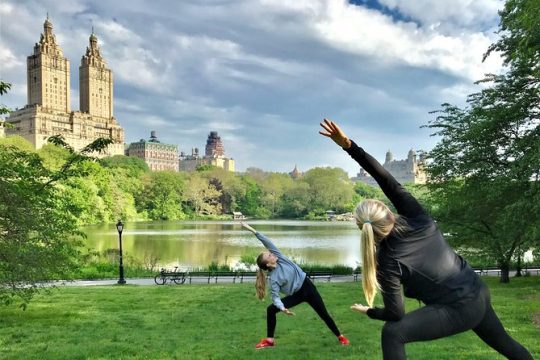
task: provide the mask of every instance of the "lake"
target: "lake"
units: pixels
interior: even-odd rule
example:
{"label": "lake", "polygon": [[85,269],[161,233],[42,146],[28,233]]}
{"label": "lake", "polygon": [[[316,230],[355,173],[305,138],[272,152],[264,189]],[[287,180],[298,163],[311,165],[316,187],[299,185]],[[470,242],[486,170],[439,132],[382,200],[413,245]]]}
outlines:
{"label": "lake", "polygon": [[[255,257],[264,249],[261,243],[251,232],[242,229],[238,221],[154,221],[152,222],[129,222],[125,224],[122,239],[124,257],[132,257],[142,261],[149,257],[157,257],[159,266],[168,268],[176,266],[183,270],[195,267],[205,267],[211,263],[226,264],[235,267],[243,255]],[[345,265],[356,267],[360,258],[360,233],[354,222],[300,221],[282,220],[248,221],[252,227],[268,236],[283,253],[299,263],[313,263],[327,265]],[[100,252],[109,249],[118,249],[118,233],[114,224],[88,226],[83,229],[87,235],[86,247]]]}

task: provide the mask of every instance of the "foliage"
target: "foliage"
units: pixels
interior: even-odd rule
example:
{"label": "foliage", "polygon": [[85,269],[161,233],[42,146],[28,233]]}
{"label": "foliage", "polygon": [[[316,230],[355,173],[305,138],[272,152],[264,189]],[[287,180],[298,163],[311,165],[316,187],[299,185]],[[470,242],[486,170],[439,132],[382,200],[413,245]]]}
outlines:
{"label": "foliage", "polygon": [[[37,153],[24,151],[14,146],[0,145],[0,302],[5,305],[17,300],[24,307],[42,286],[43,281],[59,278],[67,278],[74,266],[79,242],[83,235],[77,228],[78,210],[73,208],[69,198],[56,184],[69,178],[74,172],[76,167],[88,158],[83,153],[98,151],[108,144],[100,139],[86,147],[82,153],[71,152],[59,171],[51,171],[44,164],[43,160]],[[63,139],[55,139],[60,145]]]}
{"label": "foliage", "polygon": [[427,124],[441,140],[429,155],[431,160],[428,170],[430,177],[431,203],[438,219],[454,244],[478,248],[496,260],[503,271],[501,281],[509,282],[508,269],[511,260],[517,250],[540,246],[538,232],[540,225],[540,118],[540,73],[539,68],[540,50],[538,34],[540,30],[540,2],[531,0],[509,0],[501,14],[500,34],[502,38],[490,47],[487,52],[500,51],[509,70],[501,75],[489,75],[482,81],[487,87],[468,97],[468,106],[464,109],[444,103],[436,119]]}
{"label": "foliage", "polygon": [[187,201],[195,215],[210,215],[219,214],[221,211],[221,205],[219,199],[220,194],[215,185],[211,184],[206,178],[198,172],[196,172],[188,179],[186,192],[185,196]]}
{"label": "foliage", "polygon": [[344,170],[337,168],[314,168],[305,173],[302,180],[306,182],[309,186],[310,201],[311,207],[310,211],[320,214],[324,214],[328,210],[333,210],[337,212],[343,212],[350,211],[352,206],[353,193],[352,184],[347,174]]}
{"label": "foliage", "polygon": [[130,175],[134,176],[138,176],[146,172],[150,171],[148,166],[143,159],[132,156],[116,155],[111,157],[107,157],[100,159],[100,163],[103,167],[112,169],[114,171],[120,169],[125,169]]}
{"label": "foliage", "polygon": [[149,219],[156,220],[176,220],[186,218],[182,208],[182,201],[184,197],[184,191],[185,187],[184,180],[181,174],[170,171],[162,171],[147,173],[142,176],[142,191],[138,196],[137,201],[139,209],[144,211],[147,215]]}
{"label": "foliage", "polygon": [[[309,170],[301,179],[292,179],[288,174],[269,172],[253,168],[244,173],[233,173],[220,168],[212,167],[192,172],[150,171],[142,159],[119,155],[72,167],[67,180],[61,182],[61,188],[70,199],[71,207],[78,213],[77,220],[79,225],[114,222],[118,219],[129,220],[179,220],[188,218],[201,219],[228,219],[235,210],[251,218],[275,218],[326,219],[326,210],[333,210],[339,213],[350,212],[359,201],[365,198],[376,198],[387,202],[380,189],[361,183],[352,184],[343,170],[335,168],[317,168]],[[73,149],[47,144],[37,151],[47,169],[53,172],[63,172],[62,168],[73,156]],[[0,140],[0,144],[10,144],[29,152],[35,152],[31,144],[21,137],[11,136]]]}
{"label": "foliage", "polygon": [[[89,250],[79,256],[79,264],[78,268],[74,270],[71,276],[72,278],[89,280],[94,279],[105,279],[118,278],[119,274],[119,263],[118,259],[119,253],[118,249],[107,249],[101,252]],[[154,260],[148,262],[148,256],[142,261],[134,258],[125,252],[123,255],[123,264],[126,278],[130,278],[154,277],[157,270]]]}
{"label": "foliage", "polygon": [[[2,96],[6,94],[11,88],[11,84],[0,80],[0,96]],[[12,111],[5,106],[6,105],[0,104],[0,105],[0,115],[4,115],[8,114]],[[0,118],[0,127],[8,126],[11,125],[7,123]]]}

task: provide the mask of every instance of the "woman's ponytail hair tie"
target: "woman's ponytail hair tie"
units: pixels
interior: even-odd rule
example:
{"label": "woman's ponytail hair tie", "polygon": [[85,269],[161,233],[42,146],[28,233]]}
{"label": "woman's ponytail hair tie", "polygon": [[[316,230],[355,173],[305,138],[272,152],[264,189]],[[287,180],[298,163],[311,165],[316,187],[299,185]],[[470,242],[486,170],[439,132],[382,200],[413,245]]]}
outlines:
{"label": "woman's ponytail hair tie", "polygon": [[369,220],[367,220],[363,223],[366,224],[371,224],[373,223]]}

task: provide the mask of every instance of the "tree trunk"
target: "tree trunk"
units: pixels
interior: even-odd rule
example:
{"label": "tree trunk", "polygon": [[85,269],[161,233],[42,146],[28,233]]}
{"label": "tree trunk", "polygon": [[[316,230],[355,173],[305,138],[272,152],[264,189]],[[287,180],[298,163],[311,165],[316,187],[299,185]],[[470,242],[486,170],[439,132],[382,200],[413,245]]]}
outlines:
{"label": "tree trunk", "polygon": [[500,280],[501,283],[508,283],[510,282],[509,273],[509,262],[505,262],[500,264],[501,275]]}
{"label": "tree trunk", "polygon": [[522,259],[521,253],[522,252],[518,251],[517,266],[515,277],[521,277],[522,275],[521,269],[522,271],[521,262],[521,257]]}

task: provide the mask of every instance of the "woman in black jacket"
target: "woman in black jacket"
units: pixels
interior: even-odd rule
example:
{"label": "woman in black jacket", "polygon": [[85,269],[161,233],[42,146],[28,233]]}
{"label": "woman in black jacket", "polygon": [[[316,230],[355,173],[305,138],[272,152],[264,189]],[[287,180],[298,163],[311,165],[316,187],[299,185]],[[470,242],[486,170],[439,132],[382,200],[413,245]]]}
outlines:
{"label": "woman in black jacket", "polygon": [[[335,123],[326,119],[321,124],[324,130],[319,133],[330,138],[340,146],[374,178],[397,210],[396,215],[382,202],[375,200],[364,200],[355,209],[355,219],[361,231],[362,265],[362,284],[368,306],[356,304],[350,308],[366,314],[371,318],[386,321],[382,331],[382,349],[384,359],[405,359],[405,344],[409,342],[433,340],[472,329],[484,342],[509,359],[533,359],[528,351],[508,335],[491,306],[489,290],[465,260],[455,253],[445,240],[433,220],[412,195],[408,192],[371,156],[347,137]],[[402,284],[405,296],[421,300],[426,306],[405,314],[401,288]],[[382,293],[384,308],[373,307],[373,301],[378,289]]]}

